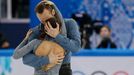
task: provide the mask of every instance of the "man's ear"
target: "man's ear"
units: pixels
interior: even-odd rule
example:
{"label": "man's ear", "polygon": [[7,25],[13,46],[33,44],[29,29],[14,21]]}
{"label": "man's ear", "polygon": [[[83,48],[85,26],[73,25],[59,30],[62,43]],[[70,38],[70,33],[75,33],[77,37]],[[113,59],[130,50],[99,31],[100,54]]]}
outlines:
{"label": "man's ear", "polygon": [[52,10],[52,14],[54,17],[55,13],[55,10],[53,8]]}

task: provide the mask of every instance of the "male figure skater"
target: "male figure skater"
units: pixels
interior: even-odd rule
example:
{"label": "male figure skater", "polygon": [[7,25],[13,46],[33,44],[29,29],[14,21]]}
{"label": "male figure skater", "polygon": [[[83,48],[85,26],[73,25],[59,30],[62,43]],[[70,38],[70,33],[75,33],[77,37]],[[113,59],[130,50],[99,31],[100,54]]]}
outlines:
{"label": "male figure skater", "polygon": [[[77,25],[75,21],[71,19],[69,20],[65,20],[65,27],[63,26],[64,24],[64,22],[57,8],[56,8],[55,12],[53,11],[47,11],[43,10],[40,15],[39,12],[35,12],[38,14],[38,18],[40,19],[41,23],[43,23],[46,18],[49,18],[50,14],[53,15],[54,13],[58,13],[60,17],[59,19],[62,20],[62,26],[63,34],[58,31],[60,30],[55,30],[58,28],[52,28],[46,27],[47,25],[43,27],[44,26],[42,24],[38,26],[32,29],[32,31],[31,35],[26,36],[28,37],[22,42],[24,43],[20,45],[25,47],[25,49],[29,49],[29,46],[32,46],[33,48],[32,43],[30,44],[32,45],[25,46],[25,45],[27,40],[28,43],[29,41],[30,43],[34,38],[35,40],[40,33],[40,31],[42,27],[46,30],[47,35],[50,35],[43,38],[46,39],[52,40],[57,43],[61,46],[63,47],[66,52],[66,54],[62,65],[59,73],[61,75],[70,75],[72,74],[70,66],[70,60],[71,52],[75,52],[79,50],[80,48],[80,36]],[[60,60],[61,60],[62,57],[57,56],[50,52],[48,56],[46,56],[40,57],[36,56],[34,52],[31,52],[27,54],[23,57],[23,63],[27,65],[31,66],[35,68],[35,75],[47,75],[42,73],[44,72],[41,68],[41,67],[54,62]],[[67,37],[64,35],[66,31],[65,30],[67,29]],[[29,34],[29,32],[27,33]],[[35,47],[34,49],[36,49]],[[55,75],[54,73],[53,75]],[[66,29],[65,28],[66,26]],[[58,62],[57,63],[58,65]]]}

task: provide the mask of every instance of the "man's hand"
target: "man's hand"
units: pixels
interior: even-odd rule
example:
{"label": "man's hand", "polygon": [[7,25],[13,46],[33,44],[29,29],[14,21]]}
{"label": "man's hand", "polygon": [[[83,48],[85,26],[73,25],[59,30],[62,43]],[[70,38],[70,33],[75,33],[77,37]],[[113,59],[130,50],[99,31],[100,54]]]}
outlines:
{"label": "man's hand", "polygon": [[26,35],[25,39],[28,39],[32,32],[32,30],[30,28]]}
{"label": "man's hand", "polygon": [[53,50],[51,50],[48,56],[49,58],[50,65],[51,64],[56,64],[54,65],[58,64],[62,64],[61,63],[63,60],[65,56],[61,56],[60,52],[59,54],[55,54],[54,55]]}
{"label": "man's hand", "polygon": [[52,27],[50,23],[51,22],[47,22],[45,26],[46,32],[48,35],[54,38],[60,33],[59,24],[57,23],[56,22],[57,26],[58,27],[54,28]]}

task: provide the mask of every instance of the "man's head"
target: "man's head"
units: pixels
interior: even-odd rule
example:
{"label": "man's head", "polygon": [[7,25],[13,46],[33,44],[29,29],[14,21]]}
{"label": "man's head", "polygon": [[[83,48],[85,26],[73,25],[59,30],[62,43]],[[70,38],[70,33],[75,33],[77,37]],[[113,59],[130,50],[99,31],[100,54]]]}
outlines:
{"label": "man's head", "polygon": [[100,29],[100,36],[103,38],[112,36],[111,35],[111,29],[107,26],[106,25],[104,26]]}
{"label": "man's head", "polygon": [[40,22],[44,24],[46,20],[50,18],[55,16],[55,11],[53,7],[53,3],[52,5],[51,3],[42,1],[43,2],[41,2],[36,6],[35,11],[37,16],[40,21]]}
{"label": "man's head", "polygon": [[[60,31],[62,26],[63,20],[61,18],[60,13],[57,8],[54,4],[55,3],[53,3],[49,1],[43,1],[41,2],[36,6],[35,11],[37,15],[38,18],[42,24],[40,25],[42,26],[41,31],[41,36],[40,34],[39,39],[44,39],[44,38],[46,34],[47,29],[49,29],[49,27],[50,27],[57,28],[57,24],[58,26],[59,24],[58,28],[59,27],[58,30]],[[44,24],[44,28],[43,26]],[[49,26],[48,25],[49,23]]]}

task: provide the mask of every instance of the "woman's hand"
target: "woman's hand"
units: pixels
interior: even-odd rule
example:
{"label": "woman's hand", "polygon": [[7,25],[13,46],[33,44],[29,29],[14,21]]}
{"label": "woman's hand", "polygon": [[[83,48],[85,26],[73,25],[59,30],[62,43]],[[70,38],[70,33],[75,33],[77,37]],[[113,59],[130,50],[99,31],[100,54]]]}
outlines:
{"label": "woman's hand", "polygon": [[25,39],[28,39],[32,32],[33,32],[30,28],[26,35]]}
{"label": "woman's hand", "polygon": [[58,27],[54,28],[52,27],[49,21],[47,24],[46,22],[45,29],[46,29],[46,33],[50,36],[54,38],[60,33],[59,24],[57,23],[56,22],[57,26]]}

